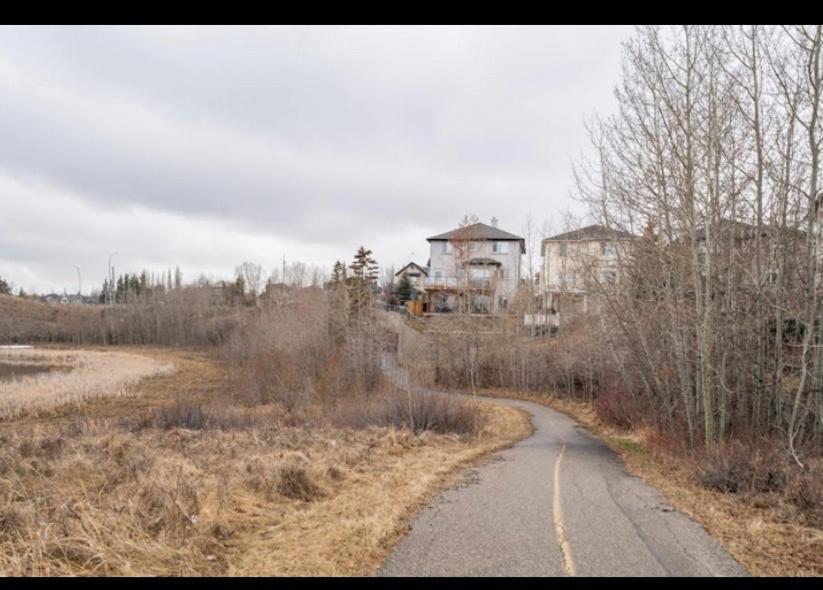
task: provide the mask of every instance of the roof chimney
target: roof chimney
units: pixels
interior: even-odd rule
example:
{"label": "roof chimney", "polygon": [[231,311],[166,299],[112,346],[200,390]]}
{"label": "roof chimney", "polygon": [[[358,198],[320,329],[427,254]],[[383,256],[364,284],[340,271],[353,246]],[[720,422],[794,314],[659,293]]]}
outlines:
{"label": "roof chimney", "polygon": [[491,226],[497,228],[498,223],[498,219],[496,217],[492,217],[491,220]]}

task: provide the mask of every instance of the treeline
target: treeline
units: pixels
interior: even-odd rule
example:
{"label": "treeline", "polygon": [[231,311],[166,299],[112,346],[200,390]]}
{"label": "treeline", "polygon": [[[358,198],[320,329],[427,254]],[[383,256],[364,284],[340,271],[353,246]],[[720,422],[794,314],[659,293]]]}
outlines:
{"label": "treeline", "polygon": [[139,345],[150,344],[170,346],[215,346],[224,344],[233,330],[260,315],[260,309],[286,304],[298,297],[311,281],[320,281],[323,275],[319,271],[306,275],[311,267],[295,261],[287,269],[288,283],[277,283],[278,273],[274,272],[266,278],[259,265],[245,262],[236,268],[234,281],[212,280],[202,276],[189,283],[184,283],[180,268],[157,275],[144,270],[140,273],[119,275],[113,282],[105,281],[97,299],[99,304],[67,305],[45,303],[35,296],[13,297],[10,292],[0,295],[0,343],[63,343],[79,345]]}
{"label": "treeline", "polygon": [[379,390],[382,384],[381,352],[392,343],[392,336],[376,318],[374,303],[376,295],[377,265],[370,250],[360,247],[351,264],[336,263],[332,278],[323,289],[309,287],[299,290],[291,300],[260,307],[254,319],[232,333],[222,350],[222,355],[231,361],[232,372],[241,400],[254,404],[277,402],[292,412],[310,403],[319,403],[330,410],[343,400],[359,399],[365,403],[370,393]]}
{"label": "treeline", "polygon": [[823,133],[823,26],[689,26],[685,27],[641,27],[624,46],[623,79],[616,91],[618,110],[614,115],[594,120],[589,127],[595,156],[576,165],[579,194],[598,223],[639,236],[617,262],[618,284],[604,283],[597,258],[579,261],[589,302],[586,312],[562,314],[559,337],[544,341],[519,337],[513,328],[506,337],[488,338],[468,327],[460,337],[440,337],[430,353],[438,383],[463,387],[500,386],[559,392],[591,400],[617,422],[653,425],[671,440],[708,451],[739,441],[762,441],[802,466],[820,456],[823,443],[823,306],[821,302],[821,145]]}
{"label": "treeline", "polygon": [[819,283],[820,249],[818,207],[821,197],[821,145],[823,133],[823,26],[692,26],[677,28],[643,27],[625,47],[623,81],[617,90],[619,114],[593,123],[590,133],[597,158],[578,167],[579,191],[602,223],[643,235],[623,264],[626,289],[603,290],[605,325],[600,337],[616,351],[617,380],[636,403],[661,413],[670,431],[681,432],[690,442],[712,448],[731,437],[778,436],[796,462],[820,450],[823,425],[823,327]]}

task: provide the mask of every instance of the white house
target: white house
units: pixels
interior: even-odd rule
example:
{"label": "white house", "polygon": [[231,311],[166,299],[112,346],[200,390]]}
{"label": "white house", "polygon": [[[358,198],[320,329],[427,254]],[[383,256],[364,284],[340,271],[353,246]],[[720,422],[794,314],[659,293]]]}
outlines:
{"label": "white house", "polygon": [[543,240],[541,245],[542,267],[540,274],[540,290],[543,307],[555,311],[582,312],[587,310],[590,304],[592,287],[595,283],[598,288],[607,288],[611,285],[617,285],[621,280],[618,262],[621,256],[625,256],[630,246],[638,237],[628,232],[607,228],[601,225],[591,225],[586,227],[556,235]]}
{"label": "white house", "polygon": [[425,292],[429,312],[451,312],[463,307],[474,313],[492,313],[506,309],[512,300],[520,282],[521,258],[525,251],[525,239],[497,228],[497,220],[493,219],[491,225],[476,223],[427,238],[430,245],[429,275],[425,281]]}

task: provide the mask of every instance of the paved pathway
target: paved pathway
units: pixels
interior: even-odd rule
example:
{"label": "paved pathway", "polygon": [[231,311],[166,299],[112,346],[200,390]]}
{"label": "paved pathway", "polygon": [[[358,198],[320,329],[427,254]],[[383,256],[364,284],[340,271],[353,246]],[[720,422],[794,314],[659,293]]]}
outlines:
{"label": "paved pathway", "polygon": [[488,399],[532,413],[536,433],[509,449],[495,454],[487,463],[470,471],[467,481],[442,493],[434,504],[421,510],[412,521],[410,533],[400,541],[377,575],[386,576],[739,576],[747,574],[702,527],[683,514],[675,511],[658,491],[626,471],[621,461],[606,445],[588,434],[570,418],[541,405],[515,400]]}

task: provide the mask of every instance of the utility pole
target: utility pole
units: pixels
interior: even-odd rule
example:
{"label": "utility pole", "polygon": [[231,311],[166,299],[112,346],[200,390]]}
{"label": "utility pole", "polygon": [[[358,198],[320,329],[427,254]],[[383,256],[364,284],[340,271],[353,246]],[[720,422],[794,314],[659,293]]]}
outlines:
{"label": "utility pole", "polygon": [[118,252],[114,252],[109,255],[108,264],[109,283],[108,294],[109,305],[114,305],[114,295],[113,291],[114,279],[114,270],[111,263],[112,256],[120,255]]}
{"label": "utility pole", "polygon": [[76,270],[77,270],[78,276],[78,294],[82,299],[82,284],[81,273],[80,269],[78,265],[73,265]]}

